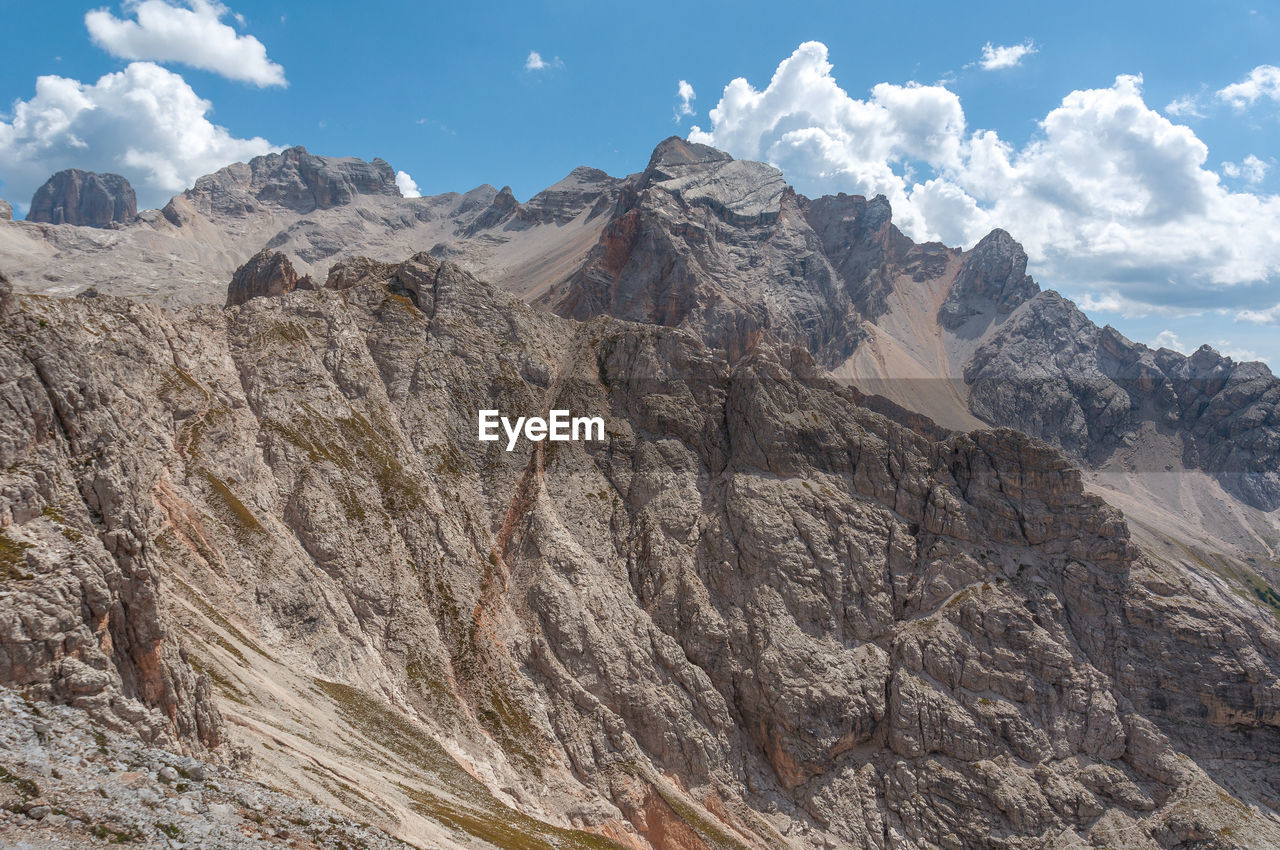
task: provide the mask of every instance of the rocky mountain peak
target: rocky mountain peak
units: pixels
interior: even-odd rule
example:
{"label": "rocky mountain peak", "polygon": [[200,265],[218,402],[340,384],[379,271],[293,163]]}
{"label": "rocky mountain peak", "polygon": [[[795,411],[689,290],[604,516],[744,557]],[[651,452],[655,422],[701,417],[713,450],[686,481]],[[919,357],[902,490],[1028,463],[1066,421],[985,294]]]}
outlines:
{"label": "rocky mountain peak", "polygon": [[[401,197],[392,167],[382,158],[366,161],[353,157],[336,158],[313,155],[300,145],[279,152],[256,157],[246,163],[236,163],[197,180],[194,186],[179,197],[205,215],[243,216],[265,205],[302,213],[348,204],[363,196]],[[165,216],[175,223],[183,223],[182,206],[176,197],[164,210]]]}
{"label": "rocky mountain peak", "polygon": [[137,217],[137,204],[135,192],[125,177],[116,174],[88,172],[72,168],[56,173],[38,189],[33,197],[27,220],[52,224],[68,224],[104,228],[116,222],[125,223]]}
{"label": "rocky mountain peak", "polygon": [[733,157],[727,153],[711,146],[690,142],[678,136],[672,136],[659,143],[654,149],[645,172],[649,172],[666,167],[674,167],[733,161]]}
{"label": "rocky mountain peak", "polygon": [[939,323],[953,330],[975,316],[997,313],[1006,315],[1039,292],[1039,287],[1026,272],[1028,257],[1023,247],[1002,229],[995,229],[975,245],[968,254],[939,313]]}
{"label": "rocky mountain peak", "polygon": [[286,255],[265,248],[237,269],[229,286],[225,307],[237,306],[254,298],[280,296],[298,289],[314,289],[310,277],[300,277]]}
{"label": "rocky mountain peak", "polygon": [[493,198],[488,208],[483,211],[468,228],[468,234],[473,234],[479,231],[495,227],[512,216],[520,205],[509,186],[503,186]]}
{"label": "rocky mountain peak", "polygon": [[714,148],[672,137],[657,146],[639,183],[640,190],[656,187],[667,191],[686,204],[702,204],[710,207],[732,224],[745,224],[755,221],[773,220],[780,213],[783,194],[787,187],[781,171],[765,163],[735,160],[728,154]]}
{"label": "rocky mountain peak", "polygon": [[527,224],[550,223],[563,224],[577,217],[583,211],[591,207],[593,216],[603,211],[616,196],[616,191],[623,181],[595,168],[578,167],[563,179],[537,194],[520,207],[518,215],[521,221]]}

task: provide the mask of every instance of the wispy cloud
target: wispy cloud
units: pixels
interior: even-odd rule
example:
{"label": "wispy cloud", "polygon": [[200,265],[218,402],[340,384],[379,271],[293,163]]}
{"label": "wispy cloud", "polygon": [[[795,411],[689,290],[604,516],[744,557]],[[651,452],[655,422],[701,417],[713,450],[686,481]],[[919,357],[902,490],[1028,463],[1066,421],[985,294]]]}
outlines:
{"label": "wispy cloud", "polygon": [[1155,349],[1166,348],[1184,354],[1189,354],[1188,347],[1178,337],[1176,333],[1167,329],[1162,331],[1148,344],[1150,348]]}
{"label": "wispy cloud", "polygon": [[1187,117],[1200,118],[1204,117],[1201,107],[1199,96],[1195,95],[1185,95],[1172,101],[1164,107],[1165,114],[1175,117]]}
{"label": "wispy cloud", "polygon": [[678,81],[677,96],[680,102],[675,108],[674,117],[677,123],[684,117],[693,115],[694,111],[692,107],[692,103],[696,98],[696,94],[694,88],[686,81],[682,79]]}
{"label": "wispy cloud", "polygon": [[1237,109],[1243,110],[1263,98],[1280,101],[1280,67],[1269,65],[1258,65],[1241,81],[1227,86],[1217,91],[1216,97]]}
{"label": "wispy cloud", "polygon": [[1024,58],[1038,51],[1031,39],[1019,44],[1003,46],[996,46],[989,42],[983,46],[981,56],[977,64],[984,70],[1000,70],[1019,66]]}
{"label": "wispy cloud", "polygon": [[1261,325],[1280,325],[1280,303],[1269,308],[1258,310],[1249,309],[1238,311],[1235,316],[1236,320]]}
{"label": "wispy cloud", "polygon": [[563,63],[558,56],[554,57],[550,60],[545,60],[539,52],[531,50],[524,64],[524,70],[532,72],[540,71],[564,67]]}
{"label": "wispy cloud", "polygon": [[1224,339],[1218,339],[1214,345],[1221,354],[1238,362],[1259,361],[1270,364],[1270,359],[1253,350],[1235,345],[1232,341]]}
{"label": "wispy cloud", "polygon": [[1221,162],[1221,171],[1227,177],[1244,179],[1248,184],[1256,184],[1261,183],[1271,165],[1252,154],[1245,157],[1240,163],[1226,162]]}
{"label": "wispy cloud", "polygon": [[[107,9],[92,10],[85,15],[85,24],[94,43],[117,58],[182,64],[216,73],[229,79],[252,83],[261,86],[287,86],[284,68],[268,58],[265,46],[255,36],[238,34],[233,27],[222,20],[231,11],[217,0],[190,0],[186,6],[173,5],[165,0],[143,0],[124,4],[136,16],[133,20],[117,18]],[[244,20],[239,14],[232,17],[243,26]]]}

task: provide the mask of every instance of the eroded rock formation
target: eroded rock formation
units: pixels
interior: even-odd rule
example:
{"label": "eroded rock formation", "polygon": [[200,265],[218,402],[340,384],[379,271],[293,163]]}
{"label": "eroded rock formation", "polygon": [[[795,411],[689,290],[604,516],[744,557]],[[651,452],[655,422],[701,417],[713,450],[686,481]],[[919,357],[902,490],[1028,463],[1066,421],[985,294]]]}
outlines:
{"label": "eroded rock formation", "polygon": [[131,221],[137,216],[137,203],[134,191],[128,180],[118,174],[100,174],[72,168],[56,173],[38,189],[32,199],[26,221],[54,224],[68,224],[102,228]]}
{"label": "eroded rock formation", "polygon": [[[588,840],[689,847],[1069,846],[1178,847],[1224,834],[1245,847],[1277,842],[1280,633],[1268,613],[1135,547],[1121,514],[1084,490],[1078,470],[1050,445],[1008,429],[948,435],[902,409],[868,410],[860,393],[831,380],[806,350],[766,339],[731,357],[682,330],[598,318],[583,323],[536,312],[451,265],[423,253],[393,267],[352,261],[328,288],[249,300],[236,310],[163,311],[119,299],[20,299],[0,336],[1,385],[15,388],[0,423],[8,595],[0,598],[6,680],[157,738],[216,744],[214,713],[200,713],[210,683],[246,734],[263,734],[268,701],[299,680],[299,698],[345,723],[332,741],[365,771],[361,792],[393,831],[423,818],[501,846],[492,825],[519,821],[533,846]],[[606,418],[605,442],[520,444],[515,452],[473,439],[480,407],[529,416],[556,406]],[[312,765],[315,752],[287,718],[263,757]],[[288,658],[260,695],[236,677]]]}
{"label": "eroded rock formation", "polygon": [[308,276],[298,276],[287,256],[264,248],[237,270],[228,288],[225,307],[238,306],[253,298],[281,296],[297,289],[313,289],[314,285]]}

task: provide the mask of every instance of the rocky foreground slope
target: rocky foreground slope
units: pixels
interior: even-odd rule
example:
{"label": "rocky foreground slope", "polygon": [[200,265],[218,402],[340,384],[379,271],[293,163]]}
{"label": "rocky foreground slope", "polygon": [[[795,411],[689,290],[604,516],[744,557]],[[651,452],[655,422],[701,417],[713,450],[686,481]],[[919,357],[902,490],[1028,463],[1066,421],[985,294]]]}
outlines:
{"label": "rocky foreground slope", "polygon": [[[218,759],[238,744],[251,748],[255,774],[423,846],[630,847],[1269,847],[1280,843],[1280,630],[1272,613],[1222,575],[1223,565],[1175,563],[1134,543],[1121,513],[1084,490],[1080,473],[1054,447],[1009,429],[955,433],[832,379],[805,348],[766,337],[731,354],[681,330],[598,317],[582,322],[537,311],[449,264],[422,253],[398,264],[342,263],[319,288],[173,311],[114,297],[64,299],[3,293],[0,341],[0,677],[32,697],[86,708],[98,723],[156,745]],[[606,419],[604,442],[502,445],[475,440],[477,409],[531,416],[555,407]],[[752,214],[754,199],[724,215]]]}
{"label": "rocky foreground slope", "polygon": [[243,778],[233,769],[143,745],[136,737],[102,728],[80,711],[23,698],[5,687],[0,689],[0,845],[18,850],[73,849],[114,844],[159,847],[196,847],[211,850],[235,850],[249,846],[404,850],[405,844],[333,810],[313,805]]}

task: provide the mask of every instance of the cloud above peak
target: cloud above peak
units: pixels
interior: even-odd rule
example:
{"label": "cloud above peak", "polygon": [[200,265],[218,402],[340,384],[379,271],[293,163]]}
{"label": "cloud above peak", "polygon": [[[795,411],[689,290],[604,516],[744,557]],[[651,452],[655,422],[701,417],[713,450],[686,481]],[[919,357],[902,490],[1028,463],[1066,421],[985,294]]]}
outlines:
{"label": "cloud above peak", "polygon": [[[741,77],[730,82],[710,115],[710,129],[694,127],[688,138],[724,149],[738,158],[765,160],[781,168],[798,190],[813,195],[840,191],[889,197],[897,224],[913,238],[971,245],[996,226],[1005,228],[1026,245],[1041,283],[1123,308],[1151,312],[1192,312],[1212,309],[1257,310],[1275,303],[1271,282],[1280,278],[1280,246],[1271,235],[1280,227],[1280,197],[1224,188],[1219,175],[1206,167],[1208,147],[1189,129],[1146,105],[1141,76],[1119,75],[1110,87],[1070,92],[1038,122],[1038,133],[1021,147],[1003,140],[995,131],[968,128],[960,97],[941,85],[879,83],[864,99],[851,96],[836,83],[825,45],[809,41],[780,63],[767,87],[758,90]],[[1246,181],[1265,164],[1247,160],[1235,168]]]}
{"label": "cloud above peak", "polygon": [[91,84],[53,75],[37,77],[34,98],[14,103],[10,121],[0,120],[0,195],[22,205],[53,172],[70,167],[124,174],[134,186],[140,206],[155,208],[202,176],[229,164],[280,149],[262,138],[240,139],[207,119],[212,104],[198,96],[180,75],[149,62],[136,62]]}
{"label": "cloud above peak", "polygon": [[999,70],[1019,66],[1024,58],[1038,51],[1031,39],[1019,44],[1003,46],[997,46],[989,42],[983,46],[981,56],[977,63],[983,70]]}
{"label": "cloud above peak", "polygon": [[694,111],[692,107],[692,103],[696,98],[696,94],[692,85],[685,80],[678,80],[677,95],[679,102],[675,108],[674,117],[677,123],[684,117],[693,115]]}
{"label": "cloud above peak", "polygon": [[419,187],[408,172],[401,170],[396,172],[396,177],[395,182],[402,196],[409,199],[422,197]]}
{"label": "cloud above peak", "polygon": [[[283,67],[268,58],[265,46],[254,36],[240,34],[223,20],[231,11],[217,0],[191,0],[185,5],[175,5],[165,0],[142,0],[125,4],[124,8],[134,14],[134,19],[118,18],[105,8],[86,12],[85,24],[93,42],[112,55],[127,60],[147,60],[164,63],[177,63],[212,72],[233,80],[251,83],[260,87],[288,85]],[[234,13],[233,18],[243,27],[243,16]]]}

